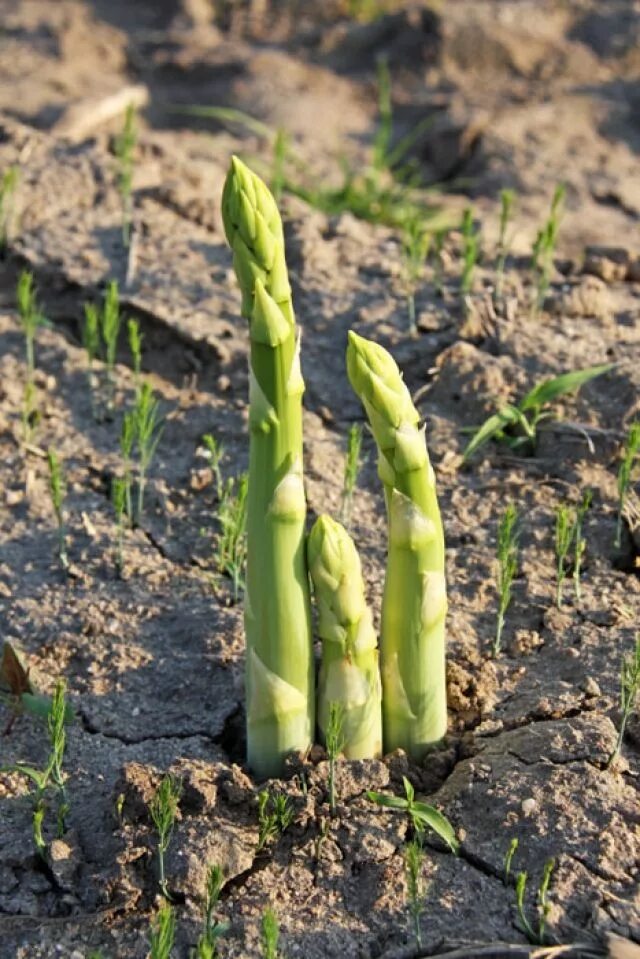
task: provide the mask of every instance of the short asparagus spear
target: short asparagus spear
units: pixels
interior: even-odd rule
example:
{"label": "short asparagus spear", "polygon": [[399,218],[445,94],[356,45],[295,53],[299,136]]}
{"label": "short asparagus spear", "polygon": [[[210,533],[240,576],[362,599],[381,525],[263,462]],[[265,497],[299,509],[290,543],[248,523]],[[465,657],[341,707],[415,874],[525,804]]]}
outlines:
{"label": "short asparagus spear", "polygon": [[383,695],[383,727],[385,752],[403,747],[412,757],[419,758],[445,735],[447,722],[445,676],[445,620],[447,605],[444,565],[444,538],[435,489],[435,479],[426,448],[424,429],[419,427],[419,416],[395,361],[381,346],[350,332],[347,353],[347,368],[351,384],[363,403],[379,450],[378,472],[385,489],[389,534],[388,556],[382,610],[381,652]]}
{"label": "short asparagus spear", "polygon": [[247,720],[248,762],[258,776],[275,776],[281,772],[286,755],[309,747],[314,728],[313,666],[308,578],[305,551],[305,527],[306,505],[302,475],[302,397],[304,386],[299,363],[299,346],[286,264],[282,224],[275,201],[263,182],[238,159],[233,158],[222,196],[222,213],[227,240],[233,251],[233,263],[242,294],[242,314],[249,320],[250,346],[250,452],[247,527],[248,556],[245,601]]}
{"label": "short asparagus spear", "polygon": [[376,641],[371,614],[365,600],[360,561],[354,543],[344,528],[325,514],[315,521],[308,540],[308,561],[319,615],[318,629],[322,642],[322,663],[319,676],[317,709],[319,727],[325,742],[332,703],[340,708],[342,717],[343,754],[349,759],[376,758],[382,753],[381,689]]}

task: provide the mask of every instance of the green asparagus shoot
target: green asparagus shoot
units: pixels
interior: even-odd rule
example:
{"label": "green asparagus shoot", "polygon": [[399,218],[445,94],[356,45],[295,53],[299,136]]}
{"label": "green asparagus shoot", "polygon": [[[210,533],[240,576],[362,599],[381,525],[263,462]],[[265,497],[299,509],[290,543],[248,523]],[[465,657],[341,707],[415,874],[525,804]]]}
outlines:
{"label": "green asparagus shoot", "polygon": [[620,680],[620,722],[615,746],[607,761],[607,767],[613,765],[620,755],[628,720],[636,708],[638,696],[640,689],[640,631],[635,638],[635,644],[633,652],[623,658],[621,667]]}
{"label": "green asparagus shoot", "polygon": [[215,959],[218,939],[226,933],[229,927],[228,923],[218,921],[214,916],[214,912],[219,902],[222,888],[224,884],[224,875],[220,865],[211,865],[208,870],[207,875],[203,916],[203,929],[194,952],[192,952],[192,959]]}
{"label": "green asparagus shoot", "polygon": [[112,500],[116,521],[116,539],[115,562],[117,573],[121,575],[124,568],[124,529],[125,517],[127,514],[127,481],[125,477],[114,477],[112,481]]}
{"label": "green asparagus shoot", "polygon": [[127,322],[127,330],[129,346],[132,355],[136,392],[140,392],[141,382],[141,368],[142,346],[143,334],[141,333],[139,324],[137,320],[129,318]]}
{"label": "green asparagus shoot", "polygon": [[407,778],[403,776],[403,781],[405,792],[405,797],[392,796],[372,791],[366,793],[368,799],[375,804],[389,808],[404,811],[408,816],[414,830],[418,837],[422,837],[428,827],[437,834],[456,856],[460,847],[453,828],[445,816],[432,806],[415,800],[414,788]]}
{"label": "green asparagus shoot", "polygon": [[463,462],[467,460],[490,440],[495,439],[504,443],[514,451],[523,448],[528,452],[535,452],[538,424],[552,415],[549,406],[559,397],[578,389],[591,380],[610,371],[615,364],[604,364],[562,374],[556,377],[543,380],[532,388],[517,405],[508,404],[487,419],[474,433],[463,454]]}
{"label": "green asparagus shoot", "polygon": [[401,239],[402,249],[402,258],[404,278],[407,293],[408,321],[409,331],[412,335],[417,334],[415,300],[415,293],[419,282],[423,274],[424,267],[430,244],[430,235],[427,231],[419,215],[406,220],[402,227]]}
{"label": "green asparagus shoot", "polygon": [[567,574],[566,565],[566,558],[571,547],[575,531],[575,524],[571,519],[570,511],[568,506],[561,504],[556,508],[555,535],[556,575],[556,605],[559,610],[562,605],[562,585]]}
{"label": "green asparagus shoot", "polygon": [[27,374],[22,407],[22,422],[25,439],[28,443],[38,418],[37,403],[37,393],[34,380],[35,366],[35,352],[34,347],[36,331],[45,323],[45,319],[37,302],[33,274],[28,271],[22,271],[19,277],[16,292],[19,317],[25,340]]}
{"label": "green asparagus shoot", "polygon": [[625,444],[617,478],[618,500],[618,513],[615,538],[615,547],[620,550],[622,539],[623,512],[636,461],[640,452],[640,420],[635,420],[630,426],[625,440]]}
{"label": "green asparagus shoot", "polygon": [[538,233],[533,246],[532,257],[532,269],[536,278],[536,291],[532,306],[532,315],[536,317],[543,304],[550,285],[553,263],[566,192],[565,185],[559,184],[555,189],[548,219]]}
{"label": "green asparagus shoot", "polygon": [[172,898],[168,894],[164,858],[170,842],[177,815],[182,789],[182,783],[168,773],[161,781],[154,795],[149,804],[149,813],[158,835],[158,849],[159,886],[162,893],[168,899]]}
{"label": "green asparagus shoot", "polygon": [[258,853],[271,841],[275,839],[291,825],[294,815],[294,811],[287,796],[280,793],[272,795],[266,788],[258,794],[258,818],[259,832],[257,848]]}
{"label": "green asparagus shoot", "polygon": [[175,939],[176,921],[173,909],[168,902],[164,902],[160,907],[155,919],[152,924],[149,941],[150,949],[150,959],[170,959]]}
{"label": "green asparagus shoot", "polygon": [[67,571],[69,564],[66,546],[66,532],[63,511],[65,492],[65,480],[58,457],[53,448],[50,447],[47,452],[47,458],[49,470],[49,488],[58,530],[58,558],[63,569]]}
{"label": "green asparagus shoot", "polygon": [[107,416],[111,418],[115,405],[115,367],[117,348],[121,322],[118,286],[117,281],[113,280],[108,285],[104,301],[101,319],[102,337],[105,345],[106,359],[106,406]]}
{"label": "green asparagus shoot", "polygon": [[478,259],[479,247],[479,235],[477,230],[474,225],[474,217],[473,210],[469,207],[464,210],[461,228],[463,243],[463,270],[461,282],[461,290],[463,294],[467,294],[471,291],[476,264]]}
{"label": "green asparagus shoot", "polygon": [[221,468],[221,462],[225,452],[225,446],[211,434],[204,434],[202,440],[207,452],[213,475],[215,482],[215,492],[219,500],[222,500],[223,494],[223,482]]}
{"label": "green asparagus shoot", "polygon": [[511,841],[504,860],[504,868],[503,877],[504,883],[506,886],[509,882],[510,877],[512,860],[517,850],[519,843],[518,838],[514,837]]}
{"label": "green asparagus shoot", "polygon": [[446,230],[441,229],[434,232],[431,250],[431,260],[433,272],[433,282],[434,288],[438,295],[442,297],[443,291],[444,268],[443,257],[444,244],[447,234]]}
{"label": "green asparagus shoot", "polygon": [[247,474],[242,474],[237,481],[230,477],[223,489],[218,512],[220,531],[216,544],[215,561],[219,574],[228,576],[232,583],[233,602],[237,604],[240,593],[245,587],[245,573],[247,553],[247,539],[246,535],[248,480]]}
{"label": "green asparagus shoot", "polygon": [[517,571],[518,559],[518,531],[517,526],[518,516],[515,504],[509,503],[499,523],[497,547],[498,573],[497,577],[498,609],[496,630],[492,650],[494,658],[500,654],[502,643],[502,636],[506,613],[511,602],[512,584]]}
{"label": "green asparagus shoot", "polygon": [[329,797],[330,812],[333,817],[336,811],[336,787],[335,778],[336,762],[345,745],[344,730],[344,707],[340,703],[332,702],[329,708],[329,717],[325,733],[325,740],[329,763]]}
{"label": "green asparagus shoot", "polygon": [[552,858],[545,863],[542,876],[537,893],[537,930],[526,915],[524,902],[528,877],[526,872],[519,872],[516,881],[516,902],[519,920],[519,927],[532,944],[544,945],[546,922],[550,907],[547,895],[551,877],[556,861]]}
{"label": "green asparagus shoot", "polygon": [[273,909],[269,907],[265,909],[262,918],[262,952],[264,959],[278,959],[279,923],[276,915]]}
{"label": "green asparagus shoot", "polygon": [[361,424],[353,423],[350,427],[347,439],[347,452],[345,462],[342,496],[341,517],[344,524],[348,527],[350,520],[354,493],[360,467],[363,429]]}
{"label": "green asparagus shoot", "polygon": [[160,408],[149,383],[144,382],[137,395],[133,413],[135,436],[135,441],[137,449],[137,496],[136,521],[140,523],[143,512],[148,471],[163,431],[164,425],[160,418]]}
{"label": "green asparagus shoot", "polygon": [[133,215],[132,191],[133,187],[134,157],[137,140],[137,124],[136,110],[134,104],[129,104],[126,109],[123,128],[121,134],[115,140],[115,153],[119,163],[119,175],[118,182],[122,205],[122,236],[125,247],[129,247]]}
{"label": "green asparagus shoot", "polygon": [[14,219],[15,205],[15,195],[19,181],[20,173],[18,166],[11,166],[4,172],[0,178],[0,253],[6,248],[12,232]]}
{"label": "green asparagus shoot", "polygon": [[586,547],[586,540],[583,535],[583,526],[585,517],[587,512],[591,506],[592,498],[592,491],[588,488],[584,493],[581,501],[576,510],[576,515],[574,527],[574,544],[573,579],[575,597],[578,604],[581,600],[581,576],[582,564]]}
{"label": "green asparagus shoot", "polygon": [[409,910],[412,921],[416,943],[418,947],[422,947],[422,936],[420,920],[423,911],[424,885],[422,878],[422,868],[424,860],[424,850],[420,841],[414,838],[404,847],[404,861],[407,884],[407,892],[409,903]]}
{"label": "green asparagus shoot", "polygon": [[513,211],[515,200],[515,192],[511,189],[502,189],[500,195],[501,206],[499,234],[497,249],[496,280],[495,292],[497,298],[501,298],[504,279],[504,270],[511,242],[508,236],[508,231]]}

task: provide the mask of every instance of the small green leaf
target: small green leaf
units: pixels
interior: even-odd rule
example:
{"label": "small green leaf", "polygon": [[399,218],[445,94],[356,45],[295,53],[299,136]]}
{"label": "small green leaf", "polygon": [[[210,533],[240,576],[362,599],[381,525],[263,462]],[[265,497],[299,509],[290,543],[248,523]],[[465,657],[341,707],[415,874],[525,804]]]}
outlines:
{"label": "small green leaf", "polygon": [[445,816],[434,807],[422,802],[416,802],[412,804],[411,815],[413,819],[425,824],[435,832],[449,847],[453,853],[457,855],[460,847],[453,828]]}
{"label": "small green leaf", "polygon": [[506,427],[522,421],[522,414],[520,410],[511,405],[507,405],[495,414],[490,417],[481,425],[468,444],[463,453],[463,462],[467,460],[471,456],[481,447],[491,439],[502,432]]}
{"label": "small green leaf", "polygon": [[45,773],[33,767],[21,763],[17,763],[6,766],[0,766],[0,772],[16,773],[25,775],[33,781],[39,789],[43,788],[46,781]]}
{"label": "small green leaf", "polygon": [[406,799],[379,793],[372,791],[368,791],[366,794],[368,799],[378,805],[390,808],[402,810],[406,810],[408,806],[408,803]]}
{"label": "small green leaf", "polygon": [[547,379],[536,385],[524,398],[519,405],[519,410],[524,411],[541,407],[549,403],[559,396],[578,388],[593,379],[611,370],[616,365],[611,363],[591,367],[566,373],[554,378]]}

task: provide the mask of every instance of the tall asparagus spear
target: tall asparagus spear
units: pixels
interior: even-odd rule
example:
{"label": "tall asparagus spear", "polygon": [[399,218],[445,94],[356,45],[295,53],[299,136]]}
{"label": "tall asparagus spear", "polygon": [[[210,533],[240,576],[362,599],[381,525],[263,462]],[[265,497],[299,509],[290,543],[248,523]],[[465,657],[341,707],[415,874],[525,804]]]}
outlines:
{"label": "tall asparagus spear", "polygon": [[365,600],[360,561],[355,545],[343,526],[325,514],[316,520],[309,536],[307,549],[309,566],[319,616],[318,627],[323,646],[318,688],[318,723],[324,738],[329,721],[331,704],[339,706],[342,720],[343,752],[348,759],[376,758],[382,754],[381,688],[376,640],[371,614]]}
{"label": "tall asparagus spear", "polygon": [[250,345],[250,454],[247,517],[247,585],[245,597],[247,732],[249,765],[259,777],[280,775],[286,754],[309,747],[314,729],[313,667],[308,578],[305,551],[305,524],[306,506],[302,474],[302,396],[304,389],[299,360],[299,346],[286,265],[282,224],[274,199],[263,182],[234,156],[225,184],[222,199],[222,213],[227,240],[233,251],[233,263],[242,294],[242,313],[249,321]]}
{"label": "tall asparagus spear", "polygon": [[419,427],[419,417],[396,363],[387,351],[379,345],[350,332],[347,353],[347,368],[351,385],[362,401],[378,447],[378,472],[385,489],[389,535],[388,556],[382,610],[381,643],[384,745],[386,752],[400,747],[416,758],[422,757],[429,747],[444,737],[447,723],[445,673],[445,620],[447,605],[444,569],[444,538],[435,489],[435,479],[426,448],[424,429]]}

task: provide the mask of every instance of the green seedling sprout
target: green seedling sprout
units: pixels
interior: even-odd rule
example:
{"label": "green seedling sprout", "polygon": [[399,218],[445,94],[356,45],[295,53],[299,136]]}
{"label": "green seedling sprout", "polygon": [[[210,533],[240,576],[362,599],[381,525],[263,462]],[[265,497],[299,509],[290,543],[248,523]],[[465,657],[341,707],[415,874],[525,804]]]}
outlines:
{"label": "green seedling sprout", "polygon": [[95,394],[95,379],[93,365],[95,360],[100,357],[100,318],[96,305],[87,303],[84,307],[83,343],[87,356],[87,378],[93,419],[98,419],[98,411]]}
{"label": "green seedling sprout", "polygon": [[463,269],[461,281],[461,292],[465,295],[471,292],[474,274],[479,252],[479,243],[478,232],[474,225],[474,216],[472,208],[469,207],[464,210],[461,230],[463,241]]}
{"label": "green seedling sprout", "polygon": [[550,907],[547,896],[551,877],[556,861],[552,858],[545,863],[542,876],[537,893],[537,906],[538,918],[536,931],[526,914],[524,901],[527,881],[527,872],[519,872],[516,881],[516,902],[520,929],[531,943],[535,945],[545,945],[545,936],[546,922]]}
{"label": "green seedling sprout", "polygon": [[453,853],[457,855],[459,850],[459,844],[452,826],[443,814],[438,811],[435,807],[415,800],[414,788],[407,778],[403,776],[403,781],[405,792],[405,797],[391,796],[372,791],[366,793],[368,799],[377,805],[402,811],[406,813],[417,836],[422,838],[427,828],[435,832],[446,844]]}
{"label": "green seedling sprout", "polygon": [[116,540],[115,563],[118,574],[121,575],[124,568],[124,533],[125,517],[127,514],[127,481],[125,477],[114,477],[112,481],[112,500],[116,521]]}
{"label": "green seedling sprout", "polygon": [[548,219],[538,233],[533,246],[532,257],[532,269],[536,278],[536,291],[532,306],[532,316],[536,316],[542,307],[549,288],[553,266],[553,259],[557,243],[559,229],[566,193],[565,185],[559,184],[555,189]]}
{"label": "green seedling sprout", "polygon": [[129,411],[124,414],[122,423],[120,439],[120,450],[123,461],[124,473],[122,480],[124,489],[125,511],[129,524],[132,525],[133,521],[132,488],[132,461],[133,449],[136,437],[136,420],[134,411]]}
{"label": "green seedling sprout", "polygon": [[139,324],[137,320],[129,318],[127,322],[127,330],[129,347],[132,355],[136,392],[140,393],[141,383],[141,369],[142,347],[143,334],[141,333]]}
{"label": "green seedling sprout", "polygon": [[202,438],[209,460],[215,483],[215,489],[216,495],[221,502],[224,490],[221,468],[221,462],[225,452],[225,446],[211,434],[205,434]]}
{"label": "green seedling sprout", "polygon": [[614,542],[616,549],[620,549],[622,540],[623,511],[636,461],[640,452],[640,421],[633,421],[630,426],[625,441],[624,450],[617,477],[618,500],[618,512],[615,538]]}
{"label": "green seedling sprout", "polygon": [[144,497],[149,469],[163,431],[164,425],[160,418],[160,408],[149,383],[144,382],[137,395],[133,413],[135,440],[137,451],[137,496],[136,521],[140,523],[144,507]]}
{"label": "green seedling sprout", "polygon": [[430,244],[430,236],[420,218],[416,216],[407,220],[403,225],[401,234],[403,273],[407,292],[408,321],[409,331],[413,336],[417,333],[415,299],[415,295],[418,284],[423,274],[426,259]]}
{"label": "green seedling sprout", "polygon": [[233,602],[237,604],[241,590],[245,589],[245,572],[247,556],[247,512],[248,478],[247,474],[243,474],[236,480],[229,478],[223,487],[218,512],[218,519],[220,526],[220,533],[217,539],[215,555],[215,563],[220,574],[228,576],[232,583]]}
{"label": "green seedling sprout", "polygon": [[102,337],[105,345],[106,363],[106,409],[108,417],[112,416],[115,406],[115,367],[117,348],[121,322],[118,286],[117,281],[113,280],[108,285],[104,301],[101,319],[101,327]]}
{"label": "green seedling sprout", "polygon": [[182,783],[177,779],[168,773],[161,781],[154,795],[149,804],[149,813],[156,830],[158,838],[157,850],[158,854],[159,886],[164,897],[170,900],[165,873],[165,854],[169,845],[175,823],[182,791]]}
{"label": "green seedling sprout", "polygon": [[553,414],[548,408],[556,398],[578,389],[586,383],[610,371],[615,364],[604,364],[562,374],[556,377],[543,380],[531,389],[517,405],[508,404],[490,417],[477,429],[463,452],[464,463],[491,439],[495,439],[504,443],[514,450],[524,448],[530,452],[535,450],[538,424]]}
{"label": "green seedling sprout", "polygon": [[209,867],[207,874],[203,915],[203,931],[200,936],[195,950],[191,953],[192,959],[215,959],[218,939],[222,937],[229,929],[229,923],[219,921],[214,917],[214,912],[219,902],[221,893],[224,883],[224,875],[222,869],[219,865],[215,864]]}
{"label": "green seedling sprout", "polygon": [[277,917],[273,909],[269,907],[264,910],[261,923],[262,931],[262,954],[265,959],[278,959],[279,925]]}
{"label": "green seedling sprout", "polygon": [[574,551],[573,572],[572,576],[576,601],[580,603],[582,598],[581,589],[581,575],[582,565],[586,548],[586,540],[583,534],[583,529],[584,521],[587,511],[590,509],[592,501],[592,491],[588,488],[584,493],[581,501],[576,510],[576,515],[574,527]]}
{"label": "green seedling sprout", "polygon": [[168,902],[163,902],[151,926],[149,942],[150,948],[150,959],[171,959],[176,930],[176,921],[173,909]]}
{"label": "green seedling sprout", "polygon": [[363,429],[361,424],[353,423],[350,427],[347,438],[347,449],[345,463],[342,494],[341,517],[343,523],[348,526],[351,518],[353,498],[360,468]]}
{"label": "green seedling sprout", "polygon": [[0,178],[0,252],[5,250],[11,235],[13,226],[15,207],[15,196],[19,182],[20,174],[19,167],[15,166],[11,166],[4,172]]}
{"label": "green seedling sprout", "polygon": [[505,885],[508,885],[510,879],[512,860],[518,848],[519,842],[518,838],[514,837],[511,841],[504,860],[503,880]]}
{"label": "green seedling sprout", "polygon": [[638,696],[640,689],[640,631],[635,638],[635,644],[633,652],[623,658],[620,676],[620,722],[615,746],[607,761],[607,767],[613,765],[620,755],[624,738],[627,722],[636,708]]}
{"label": "green seedling sprout", "polygon": [[58,557],[62,568],[66,571],[69,566],[66,544],[66,531],[63,512],[65,492],[65,480],[58,457],[54,449],[50,447],[47,452],[47,459],[49,471],[49,489],[57,525],[58,535]]}
{"label": "green seedling sprout", "polygon": [[336,763],[345,746],[344,727],[344,708],[340,702],[330,702],[327,726],[325,732],[325,740],[329,764],[329,800],[330,812],[333,817],[336,812]]}
{"label": "green seedling sprout", "polygon": [[45,319],[37,302],[33,274],[28,271],[22,271],[19,277],[16,292],[18,311],[25,340],[27,375],[23,399],[22,413],[21,417],[25,442],[29,441],[38,418],[37,407],[37,393],[34,379],[35,369],[35,336],[39,327],[45,324]]}
{"label": "green seedling sprout", "polygon": [[501,298],[504,280],[504,273],[506,261],[511,243],[508,233],[509,226],[512,216],[515,199],[515,192],[511,189],[502,189],[500,195],[500,200],[501,204],[499,234],[497,249],[496,278],[495,293],[497,299]]}
{"label": "green seedling sprout", "polygon": [[257,848],[257,852],[262,851],[269,842],[275,839],[291,825],[294,817],[294,811],[287,796],[280,793],[273,795],[266,789],[258,793],[258,818],[259,832]]}
{"label": "green seedling sprout", "polygon": [[410,915],[412,920],[416,944],[419,949],[422,945],[422,936],[420,920],[423,911],[424,885],[422,878],[422,870],[424,859],[424,850],[420,841],[415,838],[406,844],[404,851],[404,864],[407,883],[407,893]]}
{"label": "green seedling sprout", "polygon": [[556,567],[556,605],[559,610],[562,605],[562,586],[567,574],[566,559],[572,544],[575,532],[575,524],[571,519],[571,513],[568,506],[562,504],[557,507],[555,523],[555,545]]}
{"label": "green seedling sprout", "polygon": [[128,247],[130,243],[133,214],[132,192],[133,186],[134,157],[137,140],[137,121],[136,110],[134,104],[129,104],[126,109],[122,131],[115,141],[115,153],[119,163],[119,170],[118,183],[122,204],[122,235],[124,246]]}
{"label": "green seedling sprout", "polygon": [[517,529],[518,515],[515,505],[510,503],[505,510],[498,527],[497,553],[498,569],[497,581],[498,603],[498,609],[496,629],[492,650],[494,657],[499,656],[502,646],[502,637],[506,613],[511,602],[512,590],[512,584],[517,571],[518,559],[518,538],[519,534]]}

